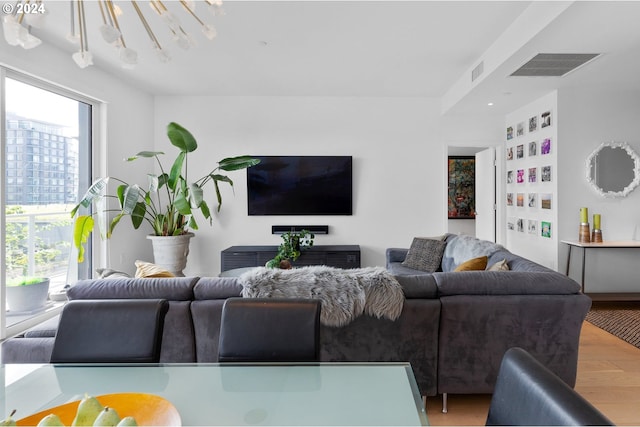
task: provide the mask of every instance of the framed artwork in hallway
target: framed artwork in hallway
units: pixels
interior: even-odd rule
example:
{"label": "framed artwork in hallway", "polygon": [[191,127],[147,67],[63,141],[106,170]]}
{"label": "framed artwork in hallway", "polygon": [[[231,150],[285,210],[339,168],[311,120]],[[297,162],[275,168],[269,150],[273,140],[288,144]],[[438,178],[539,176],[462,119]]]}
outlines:
{"label": "framed artwork in hallway", "polygon": [[475,218],[475,156],[448,156],[448,219],[471,219]]}

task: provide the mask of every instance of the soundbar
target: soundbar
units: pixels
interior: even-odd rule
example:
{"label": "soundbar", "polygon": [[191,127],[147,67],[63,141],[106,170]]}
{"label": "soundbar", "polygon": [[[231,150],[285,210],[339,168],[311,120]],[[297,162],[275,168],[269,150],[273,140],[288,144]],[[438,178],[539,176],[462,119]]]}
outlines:
{"label": "soundbar", "polygon": [[315,234],[329,234],[329,225],[272,225],[272,234],[282,234],[288,232],[299,232],[304,229],[305,229]]}

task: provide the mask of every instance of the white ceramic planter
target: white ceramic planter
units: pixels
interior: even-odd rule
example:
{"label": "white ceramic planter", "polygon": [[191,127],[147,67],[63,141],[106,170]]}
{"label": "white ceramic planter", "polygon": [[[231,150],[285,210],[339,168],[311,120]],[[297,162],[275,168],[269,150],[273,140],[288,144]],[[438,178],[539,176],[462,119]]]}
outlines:
{"label": "white ceramic planter", "polygon": [[190,240],[194,235],[192,232],[187,234],[176,236],[161,236],[149,235],[146,237],[152,241],[154,257],[154,264],[155,264],[171,272],[176,276],[184,276],[183,270],[186,266]]}
{"label": "white ceramic planter", "polygon": [[10,312],[21,312],[32,311],[37,309],[43,307],[47,300],[49,287],[49,279],[45,279],[41,282],[22,286],[6,286],[6,297],[7,307]]}

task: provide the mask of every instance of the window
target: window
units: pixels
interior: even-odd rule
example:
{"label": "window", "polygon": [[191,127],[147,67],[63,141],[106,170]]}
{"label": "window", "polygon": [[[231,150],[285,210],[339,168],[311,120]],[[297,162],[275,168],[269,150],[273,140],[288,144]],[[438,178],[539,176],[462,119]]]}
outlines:
{"label": "window", "polygon": [[[85,263],[78,265],[72,246],[73,221],[69,213],[88,186],[91,175],[92,119],[97,103],[68,91],[0,67],[0,121],[3,169],[6,176],[13,178],[3,182],[1,191],[2,233],[1,242],[5,264],[2,276],[4,315],[0,324],[3,337],[27,328],[59,311],[61,303],[48,300],[37,308],[26,310],[12,309],[12,283],[26,277],[46,277],[50,280],[49,293],[53,293],[80,278],[87,278],[91,269],[91,256],[85,257]],[[66,179],[51,179],[58,170],[65,171],[64,164],[71,166],[66,169]],[[26,155],[17,156],[9,153],[23,152],[26,137]],[[55,156],[52,150],[48,147],[55,147]]]}

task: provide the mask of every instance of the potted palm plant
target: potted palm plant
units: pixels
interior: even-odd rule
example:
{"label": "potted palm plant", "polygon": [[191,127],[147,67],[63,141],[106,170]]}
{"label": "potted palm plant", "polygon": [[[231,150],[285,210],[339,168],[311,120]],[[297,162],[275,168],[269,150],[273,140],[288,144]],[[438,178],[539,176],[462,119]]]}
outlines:
{"label": "potted palm plant", "polygon": [[[151,237],[154,248],[154,262],[177,275],[182,275],[182,270],[186,265],[189,241],[193,234],[189,230],[198,230],[198,225],[193,213],[198,211],[212,224],[211,210],[204,197],[204,188],[208,183],[214,187],[218,212],[222,204],[222,197],[219,186],[221,182],[233,186],[233,182],[228,176],[220,174],[219,171],[234,171],[248,168],[259,163],[259,159],[243,156],[225,158],[217,162],[217,166],[199,178],[191,181],[188,171],[187,156],[198,148],[196,140],[188,130],[172,121],[167,127],[167,134],[171,144],[179,150],[169,171],[165,168],[159,157],[165,153],[156,151],[143,151],[125,160],[131,162],[141,158],[154,158],[159,166],[160,174],[148,173],[148,182],[145,187],[135,184],[130,184],[120,179],[112,177],[104,177],[96,180],[71,212],[71,216],[75,217],[81,207],[88,208],[95,204],[95,214],[100,227],[106,224],[105,217],[108,212],[115,213],[106,230],[101,230],[101,236],[109,238],[123,217],[130,216],[134,230],[139,228],[143,222],[147,222],[153,230]],[[84,261],[84,245],[96,225],[92,214],[77,215],[74,227],[74,244],[78,250],[78,262]],[[113,180],[119,183],[114,194],[108,194],[109,182]],[[118,201],[118,209],[111,209],[105,201],[114,199]],[[163,253],[161,246],[169,247]],[[177,255],[177,260],[169,259]]]}

